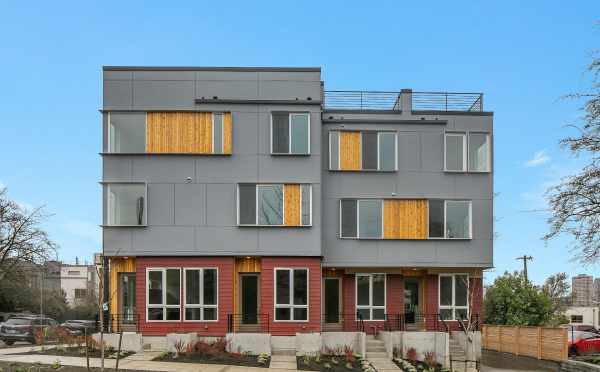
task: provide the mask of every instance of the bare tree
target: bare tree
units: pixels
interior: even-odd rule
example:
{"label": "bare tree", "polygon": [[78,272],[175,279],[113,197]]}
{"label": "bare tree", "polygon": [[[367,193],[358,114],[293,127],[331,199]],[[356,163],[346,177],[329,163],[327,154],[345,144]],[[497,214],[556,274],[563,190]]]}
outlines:
{"label": "bare tree", "polygon": [[57,245],[49,239],[48,235],[39,225],[49,216],[44,213],[43,206],[30,210],[21,206],[16,202],[8,198],[7,192],[7,188],[0,188],[0,281],[9,272],[21,263],[25,261],[35,263],[41,263],[47,260],[56,253]]}
{"label": "bare tree", "polygon": [[562,272],[549,276],[541,287],[541,291],[549,297],[552,303],[552,317],[549,323],[552,324],[561,324],[565,322],[565,311],[570,301],[570,286],[568,282],[568,277],[566,273]]}
{"label": "bare tree", "polygon": [[600,58],[594,58],[588,69],[593,76],[591,92],[571,95],[572,98],[587,100],[582,108],[583,113],[580,124],[570,125],[578,131],[578,135],[565,138],[560,141],[561,146],[568,149],[572,154],[577,156],[581,155],[589,157],[588,164],[576,174],[562,179],[559,184],[549,189],[547,193],[551,214],[549,218],[550,230],[544,237],[546,241],[563,234],[571,235],[575,240],[576,257],[583,263],[596,263],[600,257],[600,82],[598,78],[600,73]]}

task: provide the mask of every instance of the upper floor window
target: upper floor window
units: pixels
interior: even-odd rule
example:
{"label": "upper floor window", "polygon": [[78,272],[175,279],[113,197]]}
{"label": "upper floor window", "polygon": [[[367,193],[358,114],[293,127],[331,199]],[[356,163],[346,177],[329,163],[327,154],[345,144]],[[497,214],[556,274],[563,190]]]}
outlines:
{"label": "upper floor window", "polygon": [[146,185],[142,183],[111,183],[106,185],[107,197],[107,225],[114,226],[142,226],[146,225]]}
{"label": "upper floor window", "polygon": [[370,131],[330,131],[329,134],[329,166],[330,170],[355,171],[365,170],[366,171],[395,171],[397,168],[396,132],[388,131]]}
{"label": "upper floor window", "polygon": [[296,268],[292,269],[282,268],[275,268],[275,321],[308,321],[308,268]]}
{"label": "upper floor window", "polygon": [[489,172],[491,167],[490,164],[490,136],[486,133],[468,133],[468,146],[467,143],[467,133],[451,133],[449,132],[445,134],[445,171],[456,172],[466,172],[467,170],[471,172]]}
{"label": "upper floor window", "polygon": [[375,239],[382,239],[382,234],[383,219],[382,210],[382,200],[373,199],[357,200],[343,199],[340,205],[341,227],[340,226],[341,237],[346,238]]}
{"label": "upper floor window", "polygon": [[386,292],[386,278],[385,274],[356,274],[356,306],[358,314],[362,316],[363,320],[385,320]]}
{"label": "upper floor window", "polygon": [[218,316],[217,312],[218,308],[218,276],[216,268],[184,268],[185,285],[184,316],[184,320],[189,321],[214,321],[218,320]]}
{"label": "upper floor window", "polygon": [[467,274],[439,274],[439,306],[441,319],[449,320],[468,319],[468,295],[469,279]]}
{"label": "upper floor window", "polygon": [[108,148],[110,153],[142,153],[146,152],[146,113],[124,113],[112,112],[108,114]]}
{"label": "upper floor window", "polygon": [[271,154],[298,155],[306,155],[310,154],[310,113],[304,113],[272,112],[271,129]]}
{"label": "upper floor window", "polygon": [[153,268],[147,270],[147,291],[146,295],[147,301],[147,321],[180,321],[180,302],[181,274],[179,268]]}
{"label": "upper floor window", "polygon": [[75,288],[74,291],[74,298],[77,299],[82,299],[86,297],[87,295],[87,289],[83,288]]}
{"label": "upper floor window", "polygon": [[463,200],[429,200],[429,238],[436,238],[459,239],[471,239],[472,234],[471,219],[471,202]]}
{"label": "upper floor window", "polygon": [[312,223],[312,188],[310,184],[240,184],[238,187],[238,225],[264,226],[310,226]]}

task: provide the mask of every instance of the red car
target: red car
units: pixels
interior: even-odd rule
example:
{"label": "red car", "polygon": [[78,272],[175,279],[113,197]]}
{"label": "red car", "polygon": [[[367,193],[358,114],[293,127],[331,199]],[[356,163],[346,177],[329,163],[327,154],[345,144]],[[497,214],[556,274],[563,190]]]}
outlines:
{"label": "red car", "polygon": [[569,355],[576,355],[594,353],[600,353],[600,335],[595,333],[578,331],[568,331],[569,343]]}

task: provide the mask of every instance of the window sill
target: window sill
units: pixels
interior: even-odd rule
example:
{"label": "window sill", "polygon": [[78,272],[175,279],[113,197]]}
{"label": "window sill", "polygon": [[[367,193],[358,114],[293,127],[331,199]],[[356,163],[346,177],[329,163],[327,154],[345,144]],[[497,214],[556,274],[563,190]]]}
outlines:
{"label": "window sill", "polygon": [[148,155],[153,156],[157,155],[178,156],[185,156],[183,155],[192,156],[223,157],[227,157],[232,156],[232,154],[218,153],[219,154],[211,153],[196,153],[186,152],[182,153],[168,152],[170,153],[164,152],[153,152],[133,153],[129,153],[121,152],[117,153],[107,152],[100,152],[99,155],[104,156],[141,156]]}
{"label": "window sill", "polygon": [[121,227],[128,228],[137,227],[144,228],[149,226],[147,224],[139,225],[115,225],[101,224],[103,225],[98,225],[103,228],[106,227],[117,227],[117,228]]}
{"label": "window sill", "polygon": [[271,156],[280,157],[307,157],[311,155],[310,153],[270,153]]}
{"label": "window sill", "polygon": [[471,237],[467,238],[439,238],[431,237],[420,239],[416,238],[412,239],[408,238],[404,239],[400,238],[376,238],[354,237],[344,237],[338,236],[338,239],[347,240],[355,240],[378,241],[468,241],[473,240]]}
{"label": "window sill", "polygon": [[312,227],[312,223],[311,225],[266,225],[246,224],[239,224],[236,226],[243,228],[294,228],[308,228]]}
{"label": "window sill", "polygon": [[463,174],[490,174],[493,172],[489,171],[480,171],[454,170],[448,170],[444,169],[444,173]]}
{"label": "window sill", "polygon": [[339,173],[395,173],[399,171],[397,170],[372,170],[368,169],[364,170],[347,170],[329,169],[330,172]]}
{"label": "window sill", "polygon": [[276,323],[307,323],[310,321],[308,320],[275,320],[274,318],[273,322]]}

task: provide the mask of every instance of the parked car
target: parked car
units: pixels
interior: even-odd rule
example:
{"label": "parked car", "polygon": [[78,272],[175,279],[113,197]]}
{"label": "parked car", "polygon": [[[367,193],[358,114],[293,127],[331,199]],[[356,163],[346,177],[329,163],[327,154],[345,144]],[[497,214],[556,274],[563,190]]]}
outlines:
{"label": "parked car", "polygon": [[0,339],[9,346],[18,341],[23,341],[31,343],[35,343],[35,331],[38,329],[44,329],[50,326],[57,326],[58,322],[53,319],[45,317],[41,318],[38,316],[22,316],[18,317],[13,317],[8,319],[0,328]]}
{"label": "parked car", "polygon": [[96,321],[92,320],[68,320],[60,325],[64,328],[72,335],[78,336],[86,334],[89,335],[96,331],[97,327],[96,326]]}
{"label": "parked car", "polygon": [[592,332],[574,331],[568,333],[569,355],[576,355],[594,353],[600,353],[600,335]]}
{"label": "parked car", "polygon": [[569,332],[574,331],[589,332],[593,333],[600,334],[600,330],[596,329],[594,326],[590,325],[586,325],[580,324],[582,325],[567,324],[567,325],[560,326],[563,327],[567,328]]}

